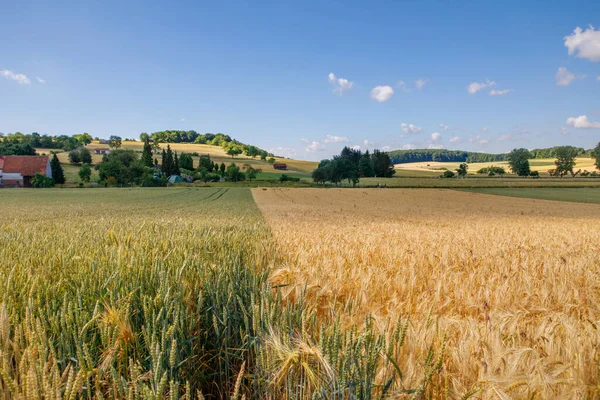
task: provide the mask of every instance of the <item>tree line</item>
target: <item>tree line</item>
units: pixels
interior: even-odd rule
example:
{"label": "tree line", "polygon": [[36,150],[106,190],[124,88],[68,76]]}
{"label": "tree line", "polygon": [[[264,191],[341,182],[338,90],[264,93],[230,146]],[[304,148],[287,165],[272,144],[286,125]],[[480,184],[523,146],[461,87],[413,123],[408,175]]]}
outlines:
{"label": "tree line", "polygon": [[395,172],[393,164],[388,154],[375,149],[372,154],[368,150],[363,153],[359,150],[348,147],[344,147],[340,154],[335,156],[331,159],[322,160],[317,168],[312,173],[312,178],[315,183],[325,184],[327,181],[336,185],[345,180],[354,186],[358,183],[361,177],[378,177],[387,178],[393,176]]}
{"label": "tree line", "polygon": [[[508,161],[510,153],[502,153],[496,154],[455,150],[437,149],[417,149],[413,150],[394,150],[387,153],[394,164],[418,162],[465,162],[470,163],[487,162]],[[529,157],[532,159],[556,158],[558,153],[563,146],[556,146],[554,147],[529,150]],[[588,149],[572,147],[577,154],[576,157],[591,157],[592,150]]]}
{"label": "tree line", "polygon": [[[24,134],[20,132],[16,132],[4,136],[0,135],[0,146],[5,145],[28,145],[33,148],[60,149],[65,151],[69,151],[78,147],[87,145],[92,142],[92,137],[88,133],[76,134],[71,136],[63,135],[53,136],[45,134],[41,135],[36,132],[29,134]],[[28,147],[21,147],[26,151]],[[16,154],[19,155],[30,155],[28,154]]]}
{"label": "tree line", "polygon": [[[574,177],[580,174],[587,176],[588,174],[580,170],[575,170],[576,162],[576,158],[585,155],[595,159],[595,166],[600,170],[600,142],[595,148],[582,152],[583,149],[571,146],[558,146],[551,148],[552,154],[552,158],[556,158],[554,163],[555,167],[547,172],[552,176],[562,177],[568,174]],[[531,171],[529,160],[534,158],[532,152],[523,148],[515,149],[509,153],[507,159],[512,172],[520,176],[539,176],[538,171]],[[547,158],[546,155],[551,153],[545,153],[543,158]]]}

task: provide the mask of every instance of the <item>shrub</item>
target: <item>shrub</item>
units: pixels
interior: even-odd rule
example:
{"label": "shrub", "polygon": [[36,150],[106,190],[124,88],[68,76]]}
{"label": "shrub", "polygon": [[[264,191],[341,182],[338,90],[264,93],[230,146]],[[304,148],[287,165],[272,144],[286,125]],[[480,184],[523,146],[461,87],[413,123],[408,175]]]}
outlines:
{"label": "shrub", "polygon": [[451,178],[455,177],[455,173],[449,170],[447,170],[440,176],[443,178]]}
{"label": "shrub", "polygon": [[32,178],[31,184],[32,182],[33,187],[38,188],[49,188],[54,186],[54,181],[53,179],[39,173],[35,173],[37,174]]}

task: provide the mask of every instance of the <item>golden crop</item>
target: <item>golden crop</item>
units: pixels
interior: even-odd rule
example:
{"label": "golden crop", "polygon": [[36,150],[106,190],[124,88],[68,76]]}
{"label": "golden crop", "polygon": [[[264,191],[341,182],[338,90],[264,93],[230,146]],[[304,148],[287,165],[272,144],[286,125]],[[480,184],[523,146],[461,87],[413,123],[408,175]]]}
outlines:
{"label": "golden crop", "polygon": [[435,189],[254,189],[253,194],[271,229],[279,252],[278,266],[271,273],[271,284],[279,286],[284,300],[292,304],[302,299],[312,305],[322,321],[341,319],[345,326],[353,326],[371,314],[380,331],[387,331],[388,321],[410,316],[409,339],[396,360],[404,373],[404,383],[413,383],[422,374],[430,343],[446,335],[443,369],[438,386],[447,388],[445,393],[455,397],[479,389],[476,398],[594,398],[599,395],[600,291],[600,205],[520,199]]}

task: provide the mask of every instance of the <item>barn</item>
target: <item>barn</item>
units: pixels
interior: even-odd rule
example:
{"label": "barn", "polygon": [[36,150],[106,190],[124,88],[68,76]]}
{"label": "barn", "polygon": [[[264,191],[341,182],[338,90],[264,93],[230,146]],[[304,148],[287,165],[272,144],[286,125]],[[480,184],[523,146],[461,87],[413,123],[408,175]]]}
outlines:
{"label": "barn", "polygon": [[110,148],[96,148],[95,150],[95,154],[100,154],[104,155],[105,154],[109,154],[110,152]]}
{"label": "barn", "polygon": [[5,187],[32,187],[31,180],[37,173],[47,176],[52,179],[52,171],[50,165],[49,157],[45,156],[5,156],[0,158],[0,186]]}
{"label": "barn", "polygon": [[283,163],[274,163],[273,166],[274,169],[279,170],[287,170],[287,164]]}

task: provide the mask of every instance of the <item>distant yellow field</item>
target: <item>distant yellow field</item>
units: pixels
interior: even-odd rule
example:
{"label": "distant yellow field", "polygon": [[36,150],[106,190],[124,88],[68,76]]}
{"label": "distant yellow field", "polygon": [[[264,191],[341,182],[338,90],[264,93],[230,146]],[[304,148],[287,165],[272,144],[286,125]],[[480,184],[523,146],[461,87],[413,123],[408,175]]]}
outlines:
{"label": "distant yellow field", "polygon": [[322,315],[338,317],[350,324],[358,324],[371,314],[381,329],[400,315],[411,317],[409,335],[414,339],[398,362],[408,384],[415,382],[423,372],[420,366],[432,339],[447,334],[445,369],[451,394],[465,393],[479,387],[476,398],[596,398],[600,381],[598,335],[600,319],[600,255],[598,248],[600,233],[600,205],[580,204],[496,196],[431,189],[254,189],[253,194],[270,227],[281,254],[281,260],[271,275],[272,284],[279,286],[286,301],[294,302],[304,296]]}
{"label": "distant yellow field", "polygon": [[[395,167],[397,170],[416,171],[431,171],[441,173],[440,171],[443,167],[453,171],[461,164],[458,162],[418,162],[416,163],[410,163],[396,164]],[[555,167],[554,163],[555,159],[532,159],[530,162],[531,170],[542,172],[546,172],[550,169],[554,169]],[[510,172],[508,162],[504,161],[500,161],[498,162],[474,163],[467,164],[469,165],[469,174],[475,174],[479,169],[494,166],[504,167],[507,172]],[[595,169],[594,160],[590,158],[578,158],[575,170],[581,169],[586,170],[591,172]]]}

